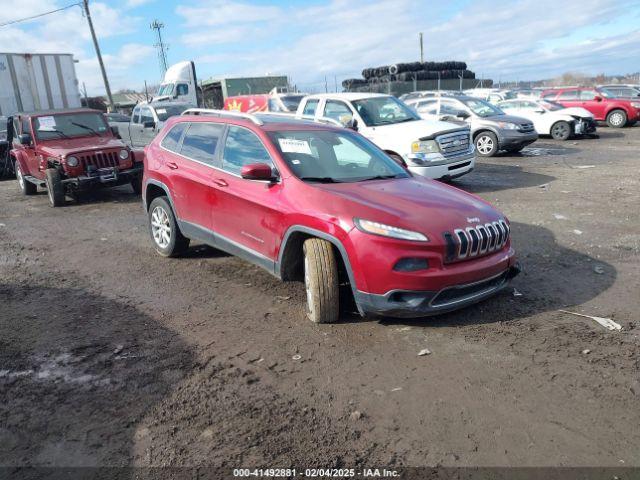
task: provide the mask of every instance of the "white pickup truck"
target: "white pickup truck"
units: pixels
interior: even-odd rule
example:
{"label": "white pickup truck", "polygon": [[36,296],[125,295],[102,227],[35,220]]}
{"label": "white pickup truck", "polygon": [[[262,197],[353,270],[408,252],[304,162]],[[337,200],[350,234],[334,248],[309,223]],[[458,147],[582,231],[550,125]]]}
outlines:
{"label": "white pickup truck", "polygon": [[452,179],[473,171],[475,164],[474,146],[471,141],[469,128],[446,122],[423,120],[405,104],[393,96],[381,94],[352,93],[317,94],[305,97],[298,106],[297,114],[337,120],[346,127],[352,128],[370,140],[397,161],[406,165],[412,173],[435,179]]}

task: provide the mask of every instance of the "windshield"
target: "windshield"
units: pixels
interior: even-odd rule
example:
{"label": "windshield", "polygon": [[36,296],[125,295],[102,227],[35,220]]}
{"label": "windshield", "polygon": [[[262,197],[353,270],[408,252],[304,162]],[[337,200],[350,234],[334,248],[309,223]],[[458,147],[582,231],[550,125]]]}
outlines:
{"label": "windshield", "polygon": [[311,183],[344,183],[392,178],[406,178],[411,175],[383,152],[358,135],[350,131],[338,132],[318,129],[318,130],[270,132],[269,136],[294,174],[303,181]]}
{"label": "windshield", "polygon": [[156,113],[158,117],[159,121],[164,122],[170,117],[179,115],[186,110],[192,106],[186,105],[165,105],[167,106],[157,107],[156,109]]}
{"label": "windshield", "polygon": [[301,101],[306,95],[284,95],[279,98],[289,112],[295,112],[297,109]]}
{"label": "windshield", "polygon": [[364,122],[368,126],[376,126],[399,123],[408,121],[419,120],[419,116],[405,104],[394,97],[388,97],[376,97],[353,101],[353,105]]}
{"label": "windshield", "polygon": [[68,138],[95,135],[101,135],[108,131],[108,126],[102,114],[98,113],[88,113],[60,114],[36,117],[33,120],[33,126],[37,138],[41,140],[46,140],[62,138]]}
{"label": "windshield", "polygon": [[475,98],[468,99],[462,100],[468,108],[472,110],[472,112],[481,117],[488,117],[498,115],[504,115],[503,111],[497,107],[483,100]]}
{"label": "windshield", "polygon": [[165,85],[161,85],[159,89],[158,88],[157,96],[168,96],[172,95],[174,87],[174,85],[172,84],[163,84]]}
{"label": "windshield", "polygon": [[561,105],[557,103],[549,101],[542,101],[544,102],[540,102],[540,104],[545,110],[550,111],[556,111],[566,108]]}

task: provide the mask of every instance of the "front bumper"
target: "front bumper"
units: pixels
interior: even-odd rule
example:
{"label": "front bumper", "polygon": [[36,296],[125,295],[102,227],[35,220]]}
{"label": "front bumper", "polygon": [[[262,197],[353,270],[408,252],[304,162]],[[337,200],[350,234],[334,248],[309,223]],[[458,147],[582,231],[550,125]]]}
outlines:
{"label": "front bumper", "polygon": [[93,172],[63,179],[62,184],[78,190],[88,189],[101,186],[110,187],[127,184],[136,178],[142,176],[143,172],[143,163],[134,163],[132,168],[125,170],[119,170],[116,168],[105,168],[96,170]]}
{"label": "front bumper", "polygon": [[408,168],[411,173],[421,176],[433,179],[451,179],[459,177],[472,171],[475,165],[475,154],[473,151],[453,157],[447,158],[443,156],[443,160],[435,165],[430,165],[418,166],[410,165]]}
{"label": "front bumper", "polygon": [[355,296],[359,309],[366,315],[386,316],[400,318],[416,318],[430,316],[448,312],[468,306],[488,298],[508,286],[510,280],[520,273],[521,269],[517,262],[500,273],[474,282],[450,286],[437,291],[417,291],[395,290],[382,295],[357,291]]}
{"label": "front bumper", "polygon": [[580,135],[591,134],[595,133],[597,128],[595,120],[588,118],[583,118],[575,122],[574,132],[576,135]]}
{"label": "front bumper", "polygon": [[498,137],[499,149],[503,149],[511,147],[523,147],[530,144],[534,142],[539,138],[537,132],[529,133],[521,133],[516,130],[507,130],[505,129],[499,132]]}

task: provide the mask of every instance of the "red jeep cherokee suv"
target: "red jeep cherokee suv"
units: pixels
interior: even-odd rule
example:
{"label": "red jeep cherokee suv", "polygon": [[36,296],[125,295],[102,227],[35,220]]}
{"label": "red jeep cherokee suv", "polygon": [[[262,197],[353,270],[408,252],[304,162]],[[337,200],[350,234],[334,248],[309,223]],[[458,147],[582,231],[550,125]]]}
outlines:
{"label": "red jeep cherokee suv", "polygon": [[161,133],[147,146],[143,185],[143,200],[148,216],[151,237],[158,254],[171,257],[184,252],[192,238],[251,261],[284,280],[305,280],[308,316],[315,322],[333,322],[339,318],[339,285],[349,283],[360,314],[418,317],[453,310],[486,298],[506,286],[519,270],[511,247],[508,221],[502,214],[480,198],[435,181],[412,175],[367,139],[351,130],[321,123],[271,114],[254,115],[231,112],[194,109],[169,120]]}
{"label": "red jeep cherokee suv", "polygon": [[634,125],[640,118],[640,99],[634,100],[614,97],[605,90],[594,88],[582,87],[584,88],[573,87],[571,88],[560,88],[543,91],[541,95],[543,99],[553,101],[560,104],[565,107],[581,107],[587,110],[593,114],[596,121],[605,121],[610,127],[617,128]]}

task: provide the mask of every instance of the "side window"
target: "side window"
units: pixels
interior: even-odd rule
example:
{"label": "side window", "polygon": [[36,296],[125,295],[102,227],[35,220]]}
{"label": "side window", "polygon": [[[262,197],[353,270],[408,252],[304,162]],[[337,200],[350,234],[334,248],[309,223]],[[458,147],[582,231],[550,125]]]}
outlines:
{"label": "side window", "polygon": [[183,122],[175,125],[165,136],[161,142],[161,146],[173,152],[179,153],[179,146],[182,135],[186,128],[189,123]]}
{"label": "side window", "polygon": [[436,114],[437,112],[437,103],[434,101],[422,101],[424,102],[420,102],[418,108],[417,106],[417,110],[421,113],[430,114]]}
{"label": "side window", "polygon": [[152,113],[149,107],[142,107],[140,110],[140,122],[138,123],[152,122],[154,121]]}
{"label": "side window", "polygon": [[518,106],[516,102],[502,102],[497,106],[501,109],[505,111],[513,110],[518,108]]}
{"label": "side window", "polygon": [[187,95],[189,91],[188,84],[178,84],[176,88],[176,95],[180,96],[183,95]]}
{"label": "side window", "polygon": [[31,130],[29,120],[28,118],[23,118],[22,121],[22,128],[21,133],[26,133],[30,134],[32,133]]}
{"label": "side window", "polygon": [[331,100],[327,100],[325,105],[324,112],[323,116],[325,117],[334,119],[340,121],[341,117],[346,117],[344,116],[352,117],[353,113],[346,104],[340,101]]}
{"label": "side window", "polygon": [[303,112],[304,115],[315,115],[316,110],[319,102],[320,101],[316,99],[312,99],[307,101],[304,107]]}
{"label": "side window", "polygon": [[568,90],[561,93],[558,98],[560,100],[577,100],[578,98],[578,91],[576,90]]}
{"label": "side window", "polygon": [[524,102],[520,102],[522,108],[529,110],[535,110],[539,109],[539,106],[534,102],[526,101],[522,101]]}
{"label": "side window", "polygon": [[461,109],[462,111],[462,107],[454,103],[447,101],[441,101],[441,105],[440,112],[441,115],[451,115],[455,116]]}
{"label": "side window", "polygon": [[135,107],[132,113],[132,122],[137,124],[141,123],[140,120],[140,107]]}
{"label": "side window", "polygon": [[218,143],[223,131],[223,126],[218,124],[196,122],[190,124],[183,138],[180,154],[191,159],[213,165],[215,165],[215,156]]}
{"label": "side window", "polygon": [[265,163],[274,166],[269,154],[258,137],[253,133],[247,129],[235,126],[230,126],[227,134],[223,157],[223,169],[234,174],[239,175],[241,170],[244,165],[255,163]]}
{"label": "side window", "polygon": [[585,91],[580,91],[580,100],[584,100],[585,101],[594,99],[596,95],[596,92],[592,90],[583,90]]}

